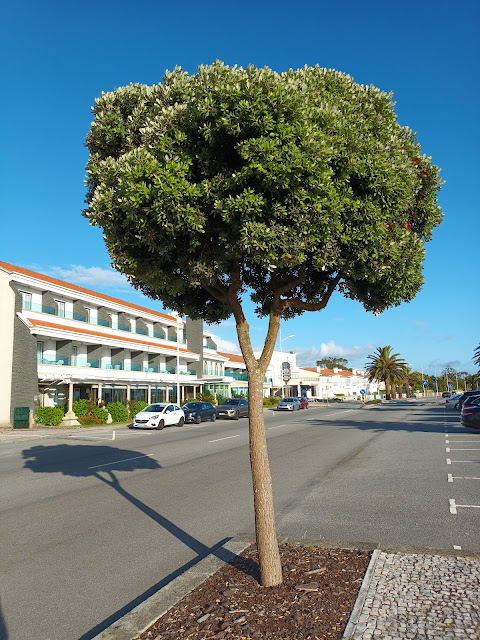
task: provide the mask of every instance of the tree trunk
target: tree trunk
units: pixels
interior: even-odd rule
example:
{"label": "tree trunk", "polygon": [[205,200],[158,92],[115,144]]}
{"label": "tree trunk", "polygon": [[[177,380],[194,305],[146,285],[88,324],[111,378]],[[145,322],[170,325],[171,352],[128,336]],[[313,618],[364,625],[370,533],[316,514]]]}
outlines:
{"label": "tree trunk", "polygon": [[389,379],[385,379],[385,384],[386,400],[390,400],[391,396],[390,389],[390,383]]}
{"label": "tree trunk", "polygon": [[234,303],[232,306],[235,314],[238,339],[247,369],[249,396],[249,426],[250,458],[254,499],[255,527],[260,569],[260,578],[262,586],[274,586],[282,583],[282,572],[280,556],[276,534],[272,484],[268,456],[263,407],[263,384],[266,371],[272,355],[279,326],[279,316],[271,316],[263,353],[259,360],[255,358],[250,340],[248,324],[239,305]]}
{"label": "tree trunk", "polygon": [[281,563],[276,534],[272,484],[268,456],[263,408],[263,385],[264,373],[249,373],[249,419],[250,441],[250,454],[254,499],[256,539],[259,556],[261,581],[262,586],[274,586],[282,583],[282,576]]}

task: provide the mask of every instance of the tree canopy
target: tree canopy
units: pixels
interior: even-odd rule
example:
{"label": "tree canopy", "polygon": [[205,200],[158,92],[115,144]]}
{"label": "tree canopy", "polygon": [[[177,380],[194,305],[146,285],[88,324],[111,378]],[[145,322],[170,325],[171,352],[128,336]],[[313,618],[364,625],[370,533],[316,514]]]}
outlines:
{"label": "tree canopy", "polygon": [[351,368],[348,367],[348,361],[346,358],[336,357],[325,357],[316,362],[317,366],[328,369],[332,369],[336,367],[347,371],[351,371]]}
{"label": "tree canopy", "polygon": [[276,313],[287,319],[306,310],[321,309],[336,286],[348,297],[360,300],[366,309],[377,312],[413,298],[422,285],[423,246],[442,219],[436,199],[441,182],[438,169],[421,151],[412,130],[398,124],[391,95],[374,87],[356,84],[350,76],[316,66],[278,73],[268,69],[229,67],[217,62],[191,75],[179,68],[165,74],[162,82],[152,87],[135,83],[101,95],[94,104],[94,119],[86,141],[90,154],[87,170],[88,206],[84,213],[92,225],[102,227],[114,266],[147,295],[161,299],[168,308],[215,323],[232,315],[226,294],[233,284],[239,295],[248,290],[260,316]]}

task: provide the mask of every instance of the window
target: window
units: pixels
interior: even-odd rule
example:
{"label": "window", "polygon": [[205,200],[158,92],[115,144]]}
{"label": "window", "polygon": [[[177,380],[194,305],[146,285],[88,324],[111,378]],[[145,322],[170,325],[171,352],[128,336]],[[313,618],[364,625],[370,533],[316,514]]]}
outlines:
{"label": "window", "polygon": [[65,316],[65,303],[64,301],[56,300],[55,301],[57,305],[58,316],[64,318]]}
{"label": "window", "polygon": [[42,363],[43,357],[43,342],[39,341],[37,341],[37,361],[38,363]]}
{"label": "window", "polygon": [[86,319],[89,324],[91,321],[91,309],[89,308],[85,308],[86,314]]}
{"label": "window", "polygon": [[30,293],[21,291],[22,301],[22,308],[24,309],[31,310],[32,306],[32,294]]}

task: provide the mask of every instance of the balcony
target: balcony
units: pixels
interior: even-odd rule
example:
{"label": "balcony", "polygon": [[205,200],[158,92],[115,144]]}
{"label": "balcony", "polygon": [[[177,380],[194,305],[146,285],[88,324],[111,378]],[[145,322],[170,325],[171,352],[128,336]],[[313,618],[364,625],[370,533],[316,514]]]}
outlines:
{"label": "balcony", "polygon": [[206,349],[216,350],[216,347],[212,345],[205,344],[204,343],[203,348]]}
{"label": "balcony", "polygon": [[[84,322],[90,324],[110,328],[117,330],[134,333],[139,335],[153,337],[162,340],[177,342],[177,336],[167,336],[154,332],[150,335],[146,329],[137,328],[132,332],[131,326],[112,322],[111,326],[109,321],[97,318],[88,318],[86,315],[74,312],[70,312],[62,310],[58,310],[54,307],[33,303],[24,299],[22,306],[23,309],[53,315],[60,318],[64,318]],[[186,344],[185,340],[181,338],[178,342],[180,344]]]}
{"label": "balcony", "polygon": [[237,381],[248,381],[248,378],[247,373],[231,372],[225,372],[224,376],[229,377],[230,377]]}

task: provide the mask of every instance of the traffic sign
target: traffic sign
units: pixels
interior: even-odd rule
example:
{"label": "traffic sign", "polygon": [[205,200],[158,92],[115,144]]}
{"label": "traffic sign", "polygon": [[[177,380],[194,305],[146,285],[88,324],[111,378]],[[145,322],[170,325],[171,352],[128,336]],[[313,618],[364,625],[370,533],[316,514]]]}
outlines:
{"label": "traffic sign", "polygon": [[453,384],[449,383],[448,386],[449,388],[453,388]]}
{"label": "traffic sign", "polygon": [[360,392],[361,395],[365,395],[366,392],[365,389],[361,389]]}
{"label": "traffic sign", "polygon": [[434,377],[432,377],[432,382],[436,383],[437,381],[438,380]]}
{"label": "traffic sign", "polygon": [[428,386],[428,380],[423,380],[423,386]]}

